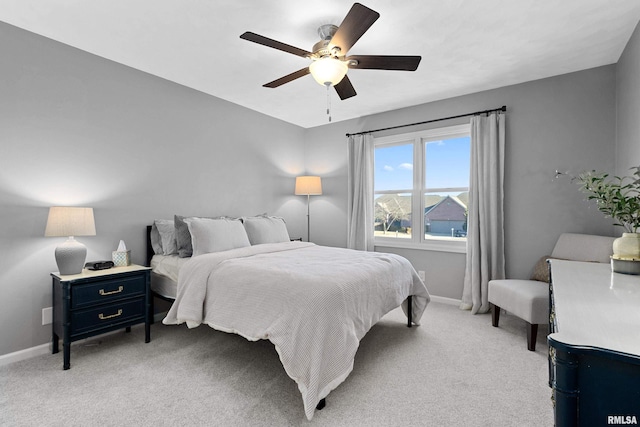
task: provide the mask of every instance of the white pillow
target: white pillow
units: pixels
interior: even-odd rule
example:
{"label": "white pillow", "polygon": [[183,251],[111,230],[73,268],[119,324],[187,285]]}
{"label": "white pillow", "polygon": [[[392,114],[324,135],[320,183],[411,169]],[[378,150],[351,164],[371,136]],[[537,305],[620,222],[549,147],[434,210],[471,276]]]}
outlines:
{"label": "white pillow", "polygon": [[221,219],[193,218],[184,218],[187,224],[191,235],[193,250],[193,256],[196,256],[208,253],[224,251],[232,249],[250,246],[250,243],[241,221],[237,219],[219,218]]}
{"label": "white pillow", "polygon": [[250,242],[253,245],[268,243],[290,242],[290,238],[286,226],[284,219],[279,217],[272,217],[264,215],[253,217],[248,217],[242,218],[244,226]]}
{"label": "white pillow", "polygon": [[154,254],[159,255],[163,255],[162,243],[160,235],[156,225],[154,220],[154,222],[151,227],[150,236],[150,241]]}
{"label": "white pillow", "polygon": [[162,255],[172,255],[177,254],[177,246],[175,234],[175,226],[173,220],[155,220],[154,224],[158,231],[159,232],[162,250]]}

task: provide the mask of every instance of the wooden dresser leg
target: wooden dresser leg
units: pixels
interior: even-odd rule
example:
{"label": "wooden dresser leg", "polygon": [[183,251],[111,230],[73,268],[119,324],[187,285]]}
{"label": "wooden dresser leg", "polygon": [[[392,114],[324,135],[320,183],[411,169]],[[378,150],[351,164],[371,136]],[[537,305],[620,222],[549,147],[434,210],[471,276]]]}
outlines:
{"label": "wooden dresser leg", "polygon": [[67,370],[70,369],[70,342],[66,341],[68,342],[63,342],[63,370]]}
{"label": "wooden dresser leg", "polygon": [[59,352],[59,338],[57,334],[53,333],[52,336],[52,354],[55,354]]}

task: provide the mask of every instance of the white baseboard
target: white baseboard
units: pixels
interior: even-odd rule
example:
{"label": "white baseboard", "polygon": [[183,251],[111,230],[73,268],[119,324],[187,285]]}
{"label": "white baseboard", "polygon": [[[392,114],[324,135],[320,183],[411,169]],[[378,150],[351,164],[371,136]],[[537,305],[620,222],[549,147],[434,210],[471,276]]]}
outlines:
{"label": "white baseboard", "polygon": [[[50,342],[30,348],[3,355],[0,355],[0,366],[3,366],[20,361],[25,360],[42,355],[51,353],[51,344]],[[435,302],[458,306],[462,301],[445,297],[435,296],[431,295],[431,300]],[[162,313],[156,313],[154,316],[154,321],[161,323],[163,318],[168,314],[164,312]],[[85,342],[93,338],[93,337],[78,341],[81,343]],[[114,331],[104,334],[106,335],[116,333],[119,331]]]}
{"label": "white baseboard", "polygon": [[[51,353],[51,342],[11,353],[0,355],[0,366],[4,366],[16,362]],[[155,322],[161,323],[168,312],[164,312],[162,313],[157,313],[153,316]],[[83,344],[95,338],[96,337],[89,337],[72,343],[73,346],[75,343]],[[115,330],[101,335],[104,335],[117,333],[121,330]],[[60,342],[60,354],[62,354],[62,345]]]}
{"label": "white baseboard", "polygon": [[461,304],[461,300],[445,297],[431,295],[431,301],[451,305],[459,306]]}
{"label": "white baseboard", "polygon": [[34,357],[50,353],[51,351],[50,347],[50,343],[40,345],[4,355],[0,355],[0,366],[4,366],[12,363],[28,359]]}

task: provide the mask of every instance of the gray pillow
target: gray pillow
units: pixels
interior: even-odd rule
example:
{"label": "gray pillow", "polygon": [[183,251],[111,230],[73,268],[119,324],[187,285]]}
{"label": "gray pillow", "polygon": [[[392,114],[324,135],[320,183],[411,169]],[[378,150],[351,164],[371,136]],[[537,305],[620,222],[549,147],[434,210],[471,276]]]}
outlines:
{"label": "gray pillow", "polygon": [[177,252],[179,257],[183,258],[192,256],[193,249],[192,247],[191,236],[188,227],[187,223],[184,221],[185,217],[178,215],[174,215],[175,230],[175,234],[177,246]]}
{"label": "gray pillow", "polygon": [[242,220],[250,242],[253,245],[268,243],[290,242],[290,238],[283,218],[263,215],[253,217],[243,217]]}
{"label": "gray pillow", "polygon": [[177,254],[177,247],[175,233],[175,226],[173,220],[155,220],[154,224],[158,231],[162,248],[162,255],[173,255]]}

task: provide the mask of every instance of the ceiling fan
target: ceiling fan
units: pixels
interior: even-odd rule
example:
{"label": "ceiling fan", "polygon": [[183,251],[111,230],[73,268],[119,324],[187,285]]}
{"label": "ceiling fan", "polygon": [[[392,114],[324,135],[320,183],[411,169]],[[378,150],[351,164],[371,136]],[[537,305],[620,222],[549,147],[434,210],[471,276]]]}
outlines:
{"label": "ceiling fan", "polygon": [[354,3],[341,24],[337,26],[329,24],[318,27],[318,34],[322,39],[312,47],[312,51],[308,51],[250,32],[245,32],[240,38],[309,59],[313,61],[309,66],[263,85],[264,87],[275,88],[309,74],[313,76],[317,82],[328,87],[333,85],[340,98],[344,100],[357,95],[355,90],[346,74],[349,69],[366,69],[416,71],[421,59],[421,56],[367,55],[359,55],[345,56],[351,48],[379,17],[379,13],[368,8],[359,3]]}

